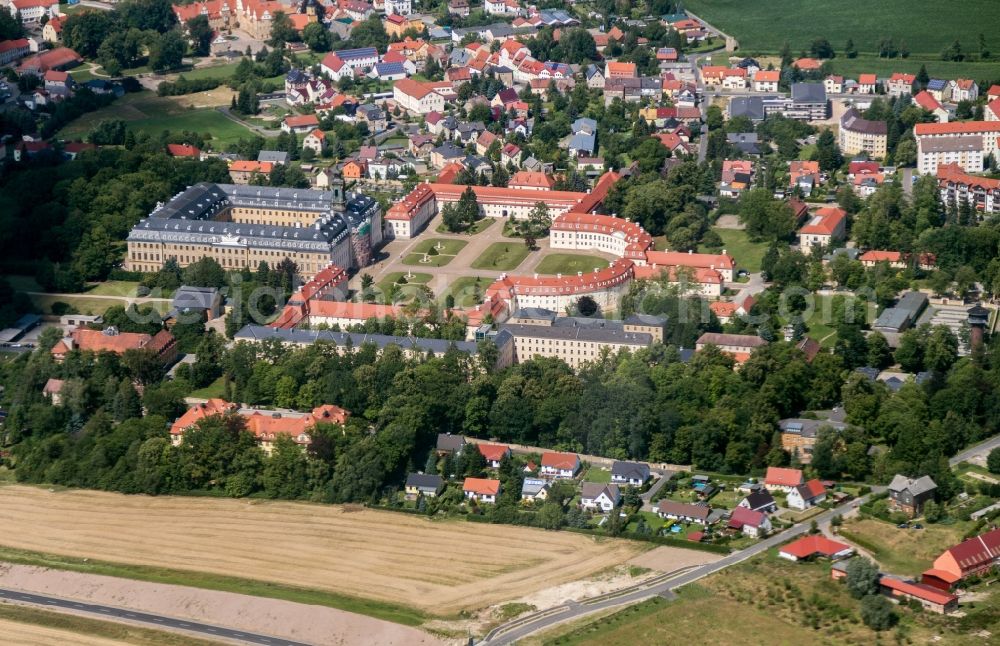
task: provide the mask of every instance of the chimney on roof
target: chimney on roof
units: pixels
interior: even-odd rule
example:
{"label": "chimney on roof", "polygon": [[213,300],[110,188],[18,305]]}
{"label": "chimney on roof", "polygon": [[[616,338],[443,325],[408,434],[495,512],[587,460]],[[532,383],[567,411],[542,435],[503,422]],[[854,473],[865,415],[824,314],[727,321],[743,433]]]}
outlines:
{"label": "chimney on roof", "polygon": [[693,254],[693,250],[689,249],[688,252],[689,255]]}
{"label": "chimney on roof", "polygon": [[562,274],[561,273],[557,273],[557,279],[561,279],[562,278]]}
{"label": "chimney on roof", "polygon": [[538,275],[539,276],[537,272],[533,274],[534,279],[538,279]]}
{"label": "chimney on roof", "polygon": [[727,255],[727,253],[726,249],[723,249],[722,251],[722,255]]}

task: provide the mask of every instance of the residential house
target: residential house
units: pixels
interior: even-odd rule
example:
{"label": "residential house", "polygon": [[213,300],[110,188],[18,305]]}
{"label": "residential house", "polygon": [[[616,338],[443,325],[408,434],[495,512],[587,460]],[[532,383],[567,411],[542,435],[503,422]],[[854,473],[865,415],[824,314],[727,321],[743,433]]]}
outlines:
{"label": "residential house", "polygon": [[368,176],[367,162],[359,160],[350,159],[341,167],[341,173],[344,180],[357,180]]}
{"label": "residential house", "polygon": [[844,238],[846,231],[846,225],[847,213],[842,208],[827,206],[817,210],[805,225],[799,229],[800,249],[803,253],[808,254],[814,246],[825,247]]}
{"label": "residential house", "polygon": [[650,470],[648,464],[635,462],[621,461],[616,461],[612,464],[611,475],[611,482],[620,485],[628,485],[638,487],[643,486],[651,477]]}
{"label": "residential house", "polygon": [[59,15],[59,5],[58,0],[6,0],[6,8],[14,17],[19,17],[22,24],[35,23],[40,22],[43,17],[54,18]]}
{"label": "residential house", "polygon": [[859,76],[856,88],[856,93],[861,94],[875,94],[878,86],[878,82],[876,74],[872,74],[861,74]]}
{"label": "residential house", "polygon": [[767,341],[755,335],[726,334],[706,332],[701,335],[696,342],[696,351],[700,351],[710,345],[733,357],[737,364],[744,363],[748,359],[755,348],[766,345]]}
{"label": "residential house", "polygon": [[817,479],[813,479],[793,488],[788,492],[786,501],[789,508],[803,510],[814,506],[826,499],[826,490],[822,483]]}
{"label": "residential house", "polygon": [[407,478],[404,487],[405,495],[407,499],[415,499],[422,495],[428,498],[436,497],[444,488],[444,481],[441,476],[421,473],[410,473]]}
{"label": "residential house", "polygon": [[395,81],[405,79],[408,74],[403,62],[395,61],[397,62],[380,62],[375,64],[368,73],[368,77],[382,81]]}
{"label": "residential house", "polygon": [[883,159],[887,156],[888,126],[887,122],[864,119],[856,108],[851,107],[840,117],[839,140],[839,146],[843,154],[852,156],[864,153],[870,158],[877,159]]}
{"label": "residential house", "polygon": [[942,106],[941,102],[930,93],[924,90],[914,95],[912,99],[913,103],[921,108],[930,112],[936,117],[938,122],[945,123],[949,121],[950,113]]}
{"label": "residential house", "polygon": [[618,484],[606,484],[590,482],[584,482],[581,486],[581,507],[585,509],[592,510],[597,509],[603,512],[610,512],[616,508],[621,502],[621,494]]}
{"label": "residential house", "polygon": [[732,510],[727,528],[740,531],[745,535],[756,538],[766,536],[772,529],[772,525],[770,520],[766,514],[743,507],[738,506]]}
{"label": "residential house", "polygon": [[916,78],[914,74],[898,73],[893,73],[886,84],[887,95],[896,97],[913,94],[913,88]]}
{"label": "residential house", "polygon": [[167,151],[170,156],[177,158],[201,159],[202,155],[202,151],[194,146],[186,144],[167,144]]}
{"label": "residential house", "polygon": [[430,153],[430,162],[433,167],[439,170],[443,168],[450,163],[463,160],[466,155],[465,150],[449,142],[446,142],[440,146],[433,148]]}
{"label": "residential house", "polygon": [[963,101],[975,102],[978,98],[979,94],[979,88],[975,81],[968,79],[956,79],[949,81],[948,95],[953,103],[957,103]]}
{"label": "residential house", "polygon": [[270,163],[276,165],[287,165],[290,159],[289,153],[285,151],[261,150],[258,154],[257,161],[263,163]]}
{"label": "residential house", "polygon": [[754,165],[752,161],[748,160],[732,160],[726,159],[723,163],[720,188],[720,195],[724,197],[736,198],[752,186],[754,171]]}
{"label": "residential house", "polygon": [[947,94],[949,89],[949,81],[938,79],[930,79],[924,89],[929,93],[939,102],[944,102],[949,98]]}
{"label": "residential house", "polygon": [[541,476],[565,479],[574,477],[581,468],[581,463],[578,455],[573,453],[555,452],[545,452],[542,456],[540,471]]}
{"label": "residential house", "polygon": [[585,74],[587,86],[592,89],[604,89],[606,77],[603,70],[594,64],[590,64],[587,68]]}
{"label": "residential house", "polygon": [[824,87],[827,94],[840,94],[844,92],[844,77],[840,75],[829,75],[824,80]]}
{"label": "residential house", "polygon": [[233,161],[229,166],[229,175],[234,184],[249,184],[253,178],[257,175],[267,178],[273,169],[274,164],[267,162],[262,162],[243,160]]}
{"label": "residential house", "polygon": [[801,58],[792,62],[793,67],[807,72],[820,70],[822,63],[821,61],[813,58]]}
{"label": "residential house", "polygon": [[709,523],[709,519],[711,515],[711,510],[706,504],[696,504],[682,503],[670,500],[661,500],[656,506],[654,510],[661,518],[705,525]]}
{"label": "residential house", "polygon": [[438,92],[435,84],[415,81],[411,79],[404,79],[395,82],[393,90],[393,99],[400,107],[413,113],[426,115],[431,112],[444,110],[445,103],[443,95]]}
{"label": "residential house", "polygon": [[819,534],[804,537],[796,540],[782,547],[779,551],[779,557],[792,561],[807,560],[817,556],[835,560],[850,556],[853,552],[853,548],[843,543],[829,539]]}
{"label": "residential house", "polygon": [[775,491],[790,492],[805,483],[802,471],[798,469],[774,467],[768,467],[765,475],[764,484],[765,488],[771,492]]}
{"label": "residential house", "polygon": [[449,0],[448,5],[448,12],[453,15],[463,17],[468,17],[470,14],[470,6],[468,0]]}
{"label": "residential house", "polygon": [[317,128],[311,132],[303,139],[302,148],[311,150],[318,155],[322,154],[325,145],[326,139],[325,133]]}
{"label": "residential house", "polygon": [[476,446],[486,461],[487,465],[492,468],[499,468],[502,459],[511,455],[511,448],[506,445],[481,443]]}
{"label": "residential house", "polygon": [[813,448],[821,431],[825,429],[836,432],[846,429],[848,425],[842,422],[827,420],[791,418],[780,420],[778,424],[781,432],[782,449],[793,455],[802,464],[811,464]]}
{"label": "residential house", "polygon": [[50,400],[53,405],[57,406],[61,404],[61,397],[62,390],[65,384],[65,381],[60,379],[50,378],[47,381],[42,391],[43,396]]}
{"label": "residential house", "polygon": [[46,42],[53,43],[59,42],[66,19],[65,16],[59,15],[61,16],[50,18],[49,20],[42,29],[42,37]]}
{"label": "residential house", "polygon": [[436,448],[436,452],[440,455],[451,454],[456,456],[461,454],[466,444],[466,440],[464,436],[447,433],[439,433],[437,437]]}
{"label": "residential house", "polygon": [[328,53],[322,60],[320,66],[321,71],[334,81],[339,81],[344,78],[354,78],[354,69],[338,56],[334,53]]}
{"label": "residential house", "polygon": [[304,115],[290,115],[285,117],[282,123],[281,129],[287,133],[301,134],[310,132],[318,128],[319,124],[318,117],[314,114],[308,114]]}
{"label": "residential house", "polygon": [[605,79],[620,78],[637,78],[637,68],[635,63],[627,62],[622,62],[608,61],[605,66],[604,74]]}
{"label": "residential house", "polygon": [[949,123],[919,123],[914,126],[914,134],[917,141],[917,169],[922,174],[935,174],[941,164],[957,164],[967,173],[983,172],[985,159],[990,155],[997,157],[1000,153],[1000,122],[992,121],[968,121]]}
{"label": "residential house", "polygon": [[550,486],[549,482],[543,479],[531,478],[524,478],[522,486],[521,497],[522,501],[546,501]]}
{"label": "residential house", "polygon": [[501,491],[501,484],[499,480],[467,477],[464,481],[463,488],[463,492],[466,498],[481,503],[495,503]]}
{"label": "residential house", "polygon": [[760,70],[753,76],[752,83],[752,89],[757,92],[765,92],[774,93],[778,91],[778,86],[780,79],[780,70]]}
{"label": "residential house", "polygon": [[770,492],[764,489],[752,492],[739,502],[737,506],[758,512],[767,513],[771,513],[777,510],[776,502]]}
{"label": "residential house", "polygon": [[382,106],[371,104],[365,104],[358,107],[355,113],[356,120],[368,124],[369,132],[378,134],[385,131],[388,125],[386,114]]}
{"label": "residential house", "polygon": [[915,479],[897,474],[889,484],[889,500],[890,508],[897,511],[901,511],[912,517],[920,514],[926,502],[933,500],[938,485],[927,475]]}

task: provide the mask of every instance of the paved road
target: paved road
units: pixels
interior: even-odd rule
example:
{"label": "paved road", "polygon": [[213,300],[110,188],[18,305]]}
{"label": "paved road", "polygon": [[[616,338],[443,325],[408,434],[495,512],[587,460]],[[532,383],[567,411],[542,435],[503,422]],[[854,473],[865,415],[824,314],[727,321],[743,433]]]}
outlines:
{"label": "paved road", "polygon": [[[822,528],[837,514],[843,516],[855,510],[871,496],[883,492],[886,487],[872,487],[872,493],[830,510],[765,539],[745,549],[728,555],[716,562],[656,579],[653,585],[646,584],[629,588],[592,600],[574,601],[501,625],[486,635],[482,643],[491,646],[501,646],[514,643],[520,639],[568,620],[576,619],[597,611],[635,603],[657,595],[668,597],[673,590],[748,559],[809,531],[812,521]],[[1000,434],[958,454],[949,460],[949,465],[954,466],[973,457],[982,456],[1000,445]]]}
{"label": "paved road", "polygon": [[198,634],[207,638],[222,638],[250,644],[259,644],[273,646],[310,646],[307,644],[238,630],[159,615],[140,612],[114,607],[80,602],[0,588],[0,598],[19,603],[59,609],[94,615],[99,618],[144,624],[154,628],[178,630]]}
{"label": "paved road", "polygon": [[[717,561],[672,575],[653,585],[647,585],[592,604],[586,600],[582,602],[572,602],[541,612],[535,621],[516,620],[498,627],[486,635],[482,643],[491,646],[500,646],[511,644],[529,635],[565,621],[575,619],[602,610],[635,603],[657,595],[669,597],[671,592],[676,589],[748,559],[809,531],[812,520],[819,524],[827,523],[836,514],[844,514],[866,501],[866,496],[825,512],[813,518],[767,538],[745,549],[728,555]],[[885,488],[873,488],[874,494]]]}

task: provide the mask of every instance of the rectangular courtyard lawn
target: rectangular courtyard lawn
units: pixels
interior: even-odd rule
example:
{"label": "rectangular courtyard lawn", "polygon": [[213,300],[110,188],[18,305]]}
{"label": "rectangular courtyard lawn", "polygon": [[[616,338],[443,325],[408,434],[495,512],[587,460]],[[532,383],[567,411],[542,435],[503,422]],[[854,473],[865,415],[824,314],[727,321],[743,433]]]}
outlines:
{"label": "rectangular courtyard lawn", "polygon": [[537,273],[550,275],[561,274],[567,275],[579,272],[589,273],[597,269],[607,268],[610,263],[601,257],[586,255],[562,253],[554,253],[546,256],[536,267]]}
{"label": "rectangular courtyard lawn", "polygon": [[443,299],[450,295],[454,297],[456,307],[472,307],[482,302],[482,295],[493,281],[490,277],[466,276],[457,279],[450,284],[441,296]]}
{"label": "rectangular courtyard lawn", "polygon": [[528,255],[529,251],[525,245],[517,240],[508,242],[497,242],[490,245],[471,265],[473,269],[505,271],[516,269]]}
{"label": "rectangular courtyard lawn", "polygon": [[438,238],[433,238],[422,241],[403,259],[403,263],[407,265],[431,267],[439,267],[444,266],[451,262],[455,257],[468,243],[463,240],[458,240]]}
{"label": "rectangular courtyard lawn", "polygon": [[[412,288],[407,289],[407,285],[421,285],[429,283],[433,277],[430,274],[424,273],[411,272],[405,283],[401,286],[401,290],[404,295],[409,293],[408,297],[401,298],[405,301],[412,297]],[[374,286],[383,294],[388,294],[394,284],[407,274],[404,272],[393,272],[388,274]],[[377,299],[376,302],[382,303],[386,301]],[[401,299],[397,298],[397,302]]]}
{"label": "rectangular courtyard lawn", "polygon": [[[475,235],[485,230],[494,224],[497,219],[490,217],[483,217],[475,222],[473,225],[458,233],[470,235]],[[445,225],[441,222],[435,229],[436,232],[440,234],[457,233],[449,231]]]}
{"label": "rectangular courtyard lawn", "polygon": [[[734,258],[738,269],[744,269],[752,273],[760,272],[761,267],[761,261],[767,250],[767,243],[761,242],[753,242],[749,240],[745,230],[712,227],[722,240],[722,249]],[[700,248],[699,252],[710,252],[706,248]]]}

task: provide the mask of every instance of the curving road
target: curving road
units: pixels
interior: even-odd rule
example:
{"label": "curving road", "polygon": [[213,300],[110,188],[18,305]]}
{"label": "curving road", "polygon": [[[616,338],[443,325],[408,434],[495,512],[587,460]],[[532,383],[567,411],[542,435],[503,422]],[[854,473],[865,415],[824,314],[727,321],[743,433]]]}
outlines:
{"label": "curving road", "polygon": [[0,599],[22,604],[27,604],[49,608],[93,615],[101,619],[113,621],[139,623],[154,628],[184,631],[208,638],[218,638],[250,644],[258,644],[268,646],[309,646],[308,644],[217,626],[160,615],[156,615],[109,606],[81,602],[5,589],[0,589]]}

